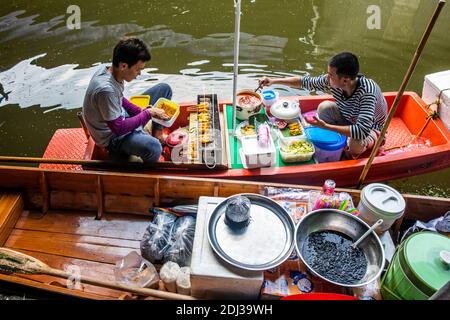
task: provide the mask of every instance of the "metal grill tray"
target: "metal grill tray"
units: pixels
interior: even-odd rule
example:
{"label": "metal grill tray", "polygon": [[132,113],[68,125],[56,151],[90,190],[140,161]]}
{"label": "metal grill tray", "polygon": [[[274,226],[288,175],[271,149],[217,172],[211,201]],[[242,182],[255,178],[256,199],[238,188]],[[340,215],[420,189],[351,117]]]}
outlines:
{"label": "metal grill tray", "polygon": [[259,271],[267,270],[275,267],[286,261],[294,249],[294,222],[288,213],[278,204],[274,201],[266,197],[256,194],[239,194],[246,197],[251,201],[250,216],[250,222],[247,228],[239,230],[232,229],[224,222],[226,205],[229,198],[220,203],[213,211],[208,221],[208,239],[213,249],[219,257],[230,264],[246,270]]}

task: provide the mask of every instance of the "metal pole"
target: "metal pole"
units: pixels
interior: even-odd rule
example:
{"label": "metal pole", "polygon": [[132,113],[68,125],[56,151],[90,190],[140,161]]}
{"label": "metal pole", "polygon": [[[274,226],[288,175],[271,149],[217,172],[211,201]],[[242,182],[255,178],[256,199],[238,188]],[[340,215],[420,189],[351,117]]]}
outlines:
{"label": "metal pole", "polygon": [[235,135],[236,121],[236,116],[237,94],[237,86],[238,74],[239,52],[240,26],[241,2],[241,0],[234,0],[235,4],[235,23],[234,46],[234,64],[233,87],[233,111],[232,115],[233,119],[232,121],[233,125],[232,130],[233,137]]}

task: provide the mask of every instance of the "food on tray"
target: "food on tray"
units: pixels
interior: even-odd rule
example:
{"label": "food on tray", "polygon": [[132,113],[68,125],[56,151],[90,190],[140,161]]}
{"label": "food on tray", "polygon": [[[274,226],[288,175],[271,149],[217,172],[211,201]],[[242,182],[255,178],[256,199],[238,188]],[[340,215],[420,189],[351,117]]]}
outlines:
{"label": "food on tray", "polygon": [[206,144],[212,142],[212,140],[210,134],[201,134],[199,137],[200,141],[202,144]]}
{"label": "food on tray", "polygon": [[277,119],[276,121],[275,119],[275,123],[281,131],[283,129],[286,128],[287,124],[284,120],[283,120]]}
{"label": "food on tray", "polygon": [[281,150],[284,152],[293,154],[297,154],[310,153],[314,152],[313,145],[308,141],[294,141],[296,142],[292,142],[289,146],[285,147],[281,147]]}
{"label": "food on tray", "polygon": [[177,109],[176,105],[171,104],[167,102],[164,101],[157,106],[158,108],[163,109],[167,116],[169,116],[171,119],[175,113],[176,113]]}
{"label": "food on tray", "polygon": [[210,117],[208,113],[200,113],[198,116],[198,121],[201,122],[209,122],[210,118]]}
{"label": "food on tray", "polygon": [[302,130],[299,123],[297,122],[295,122],[288,125],[290,135],[292,136],[296,136],[302,134]]}
{"label": "food on tray", "polygon": [[197,113],[191,113],[189,116],[189,143],[188,158],[191,160],[195,160],[198,158],[197,147],[197,139],[199,131],[199,128],[197,128],[197,123],[198,125],[197,118]]}
{"label": "food on tray", "polygon": [[242,135],[246,136],[251,135],[256,135],[255,126],[253,125],[246,125],[245,127],[241,128],[241,131]]}
{"label": "food on tray", "polygon": [[203,102],[197,105],[197,109],[198,113],[208,113],[209,111],[209,103],[207,102]]}
{"label": "food on tray", "polygon": [[205,133],[209,131],[209,124],[199,124],[199,132],[201,133]]}
{"label": "food on tray", "polygon": [[280,147],[280,154],[283,161],[288,163],[299,162],[310,161],[315,153],[314,146],[309,141],[305,140],[298,141],[292,142],[287,146]]}

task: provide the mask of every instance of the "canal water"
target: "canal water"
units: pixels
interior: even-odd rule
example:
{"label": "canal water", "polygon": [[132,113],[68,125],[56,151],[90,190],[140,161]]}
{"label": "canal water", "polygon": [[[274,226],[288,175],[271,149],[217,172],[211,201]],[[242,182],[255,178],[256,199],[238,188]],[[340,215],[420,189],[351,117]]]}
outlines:
{"label": "canal water", "polygon": [[[112,48],[121,36],[139,36],[151,47],[152,58],[141,78],[126,86],[126,95],[136,94],[159,81],[168,82],[174,90],[174,101],[194,101],[197,94],[213,92],[218,94],[220,99],[231,99],[232,85],[234,10],[232,0],[212,0],[120,1],[116,0],[92,1],[82,0],[72,1],[50,0],[40,1],[15,0],[2,2],[0,9],[0,81],[9,93],[9,101],[0,101],[0,155],[25,156],[42,156],[48,142],[56,129],[80,126],[75,113],[80,109],[86,87],[92,74],[99,65],[110,61]],[[342,51],[352,51],[360,57],[361,71],[378,82],[383,91],[397,91],[437,1],[423,0],[242,0],[242,10],[239,88],[256,88],[257,79],[262,76],[318,75],[325,72],[328,59],[335,53]],[[421,94],[424,75],[450,69],[450,42],[449,36],[450,6],[446,5],[435,27],[407,89]],[[439,172],[388,182],[403,192],[445,196],[450,196],[450,168]],[[277,87],[283,95],[309,95],[308,91]],[[80,29],[72,28],[77,21],[68,7],[75,4],[79,7]]]}

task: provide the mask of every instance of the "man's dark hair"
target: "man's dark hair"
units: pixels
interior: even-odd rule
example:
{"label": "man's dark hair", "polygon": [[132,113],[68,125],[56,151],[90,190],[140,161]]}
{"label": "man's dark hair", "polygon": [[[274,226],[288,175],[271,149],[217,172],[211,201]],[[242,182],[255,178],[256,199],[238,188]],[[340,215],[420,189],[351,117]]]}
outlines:
{"label": "man's dark hair", "polygon": [[127,38],[119,41],[115,47],[113,53],[113,66],[118,67],[120,62],[127,63],[129,68],[135,65],[139,61],[148,62],[151,58],[150,52],[147,47],[143,41],[137,38]]}
{"label": "man's dark hair", "polygon": [[337,54],[331,58],[329,62],[329,66],[337,69],[337,73],[339,77],[346,76],[352,78],[350,79],[355,79],[359,72],[359,65],[358,58],[353,54],[349,52],[342,52]]}

